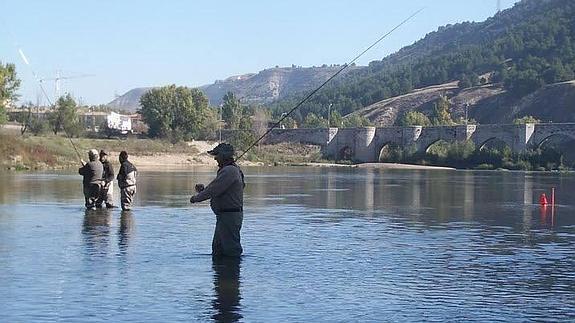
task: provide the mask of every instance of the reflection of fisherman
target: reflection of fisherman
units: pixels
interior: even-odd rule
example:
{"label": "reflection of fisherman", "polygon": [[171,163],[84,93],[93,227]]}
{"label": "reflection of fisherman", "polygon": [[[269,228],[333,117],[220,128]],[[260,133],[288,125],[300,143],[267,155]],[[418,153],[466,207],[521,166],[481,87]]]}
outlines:
{"label": "reflection of fisherman", "polygon": [[127,251],[129,239],[132,233],[134,225],[132,211],[122,211],[121,213],[120,224],[118,232],[118,245],[119,249],[123,254]]}
{"label": "reflection of fisherman", "polygon": [[92,211],[86,210],[82,227],[82,234],[86,250],[86,255],[91,256],[106,256],[109,250],[109,240],[111,220],[111,210],[102,210]]}
{"label": "reflection of fisherman", "polygon": [[96,207],[101,207],[104,202],[107,208],[113,208],[113,189],[114,171],[112,166],[108,159],[107,153],[102,149],[99,154],[100,158],[99,159],[103,166],[102,186],[100,191],[100,195],[96,203]]}
{"label": "reflection of fisherman", "polygon": [[87,164],[82,160],[83,167],[79,168],[79,174],[83,176],[83,191],[85,198],[85,204],[86,208],[91,209],[95,209],[96,201],[99,196],[101,182],[103,171],[103,167],[101,162],[97,160],[98,153],[96,149],[91,149],[88,153],[89,158],[89,162]]}
{"label": "reflection of fisherman", "polygon": [[211,318],[217,322],[236,322],[243,318],[240,312],[240,266],[241,258],[235,257],[213,257],[214,282],[215,298],[212,302],[215,313]]}
{"label": "reflection of fisherman", "polygon": [[207,153],[214,155],[219,167],[216,178],[206,187],[201,184],[196,184],[196,190],[198,193],[190,198],[190,203],[195,203],[210,199],[210,205],[216,216],[217,221],[212,244],[212,256],[240,256],[243,252],[240,240],[240,231],[242,226],[243,216],[243,190],[245,186],[244,177],[242,172],[233,159],[234,149],[232,145],[223,142]]}
{"label": "reflection of fisherman", "polygon": [[122,151],[119,156],[119,160],[121,165],[117,177],[121,195],[121,204],[122,210],[131,210],[133,202],[133,198],[136,192],[136,181],[137,169],[132,163],[128,161],[128,154],[126,151]]}

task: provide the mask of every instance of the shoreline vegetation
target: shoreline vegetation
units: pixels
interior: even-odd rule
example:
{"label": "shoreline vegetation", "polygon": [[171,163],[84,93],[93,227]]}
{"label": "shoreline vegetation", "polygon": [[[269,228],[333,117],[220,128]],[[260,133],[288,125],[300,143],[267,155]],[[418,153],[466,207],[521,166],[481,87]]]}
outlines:
{"label": "shoreline vegetation", "polygon": [[[109,154],[111,160],[115,165],[120,151],[125,150],[129,153],[131,161],[141,169],[166,169],[170,168],[179,169],[186,167],[217,167],[216,162],[206,152],[215,146],[218,142],[204,141],[195,141],[181,142],[174,144],[164,140],[131,138],[123,139],[107,139],[73,138],[73,142],[83,159],[87,160],[86,152],[90,149],[105,149]],[[28,136],[22,136],[14,129],[5,129],[0,129],[0,170],[18,171],[67,170],[79,167],[78,156],[68,138],[62,135]],[[398,161],[356,164],[350,162],[336,163],[332,161],[322,159],[319,146],[288,143],[271,145],[263,145],[257,146],[238,163],[244,166],[293,166],[316,167],[340,167],[378,169],[422,169],[445,170],[468,169],[464,167],[452,167],[436,165],[428,165]],[[503,167],[497,170],[508,170]]]}
{"label": "shoreline vegetation", "polygon": [[[112,163],[117,163],[117,157],[122,150],[128,151],[131,161],[141,169],[180,168],[191,166],[198,167],[216,167],[217,163],[206,152],[215,146],[218,142],[202,141],[182,142],[175,144],[163,140],[151,139],[104,139],[72,138],[73,142],[83,159],[87,160],[86,152],[90,149],[105,149],[110,154]],[[3,128],[0,132],[0,165],[2,170],[17,171],[67,170],[79,167],[78,157],[68,138],[61,135],[33,136],[23,136]],[[247,155],[239,163],[244,166],[294,166],[317,167],[348,167],[390,169],[455,169],[447,167],[426,166],[391,163],[341,164],[321,159],[320,148],[314,145],[294,144],[283,143],[274,145],[263,145],[253,148],[255,153]]]}

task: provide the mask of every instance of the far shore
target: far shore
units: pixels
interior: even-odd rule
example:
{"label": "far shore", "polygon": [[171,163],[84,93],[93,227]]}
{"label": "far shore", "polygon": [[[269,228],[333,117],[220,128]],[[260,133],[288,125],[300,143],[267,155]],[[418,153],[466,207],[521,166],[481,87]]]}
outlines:
{"label": "far shore", "polygon": [[[186,167],[217,167],[217,164],[213,158],[206,154],[198,154],[192,156],[188,154],[178,153],[160,153],[152,155],[134,155],[130,157],[131,162],[135,164],[138,168],[145,169],[177,168]],[[295,167],[299,166],[306,167],[321,167],[354,168],[379,169],[410,169],[433,170],[455,170],[455,168],[447,167],[408,164],[392,163],[372,163],[350,164],[341,164],[326,162],[317,162],[295,163],[286,162],[278,163],[255,162],[245,160],[241,160],[237,163],[241,166],[290,166]],[[117,155],[117,152],[112,152],[111,155]]]}

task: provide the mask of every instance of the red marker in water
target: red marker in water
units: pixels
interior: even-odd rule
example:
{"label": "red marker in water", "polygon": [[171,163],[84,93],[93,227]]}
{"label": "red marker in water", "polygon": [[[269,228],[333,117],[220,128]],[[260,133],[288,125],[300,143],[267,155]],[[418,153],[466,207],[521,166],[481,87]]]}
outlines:
{"label": "red marker in water", "polygon": [[546,196],[545,192],[544,194],[543,192],[540,196],[539,200],[539,204],[542,206],[546,206],[548,203]]}

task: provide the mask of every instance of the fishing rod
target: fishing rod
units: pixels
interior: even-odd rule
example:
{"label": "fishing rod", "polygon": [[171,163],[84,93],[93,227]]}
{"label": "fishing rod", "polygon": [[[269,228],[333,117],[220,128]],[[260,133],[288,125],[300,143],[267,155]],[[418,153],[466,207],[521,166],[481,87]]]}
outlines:
{"label": "fishing rod", "polygon": [[[19,54],[21,58],[25,64],[30,70],[34,78],[38,83],[42,92],[44,95],[50,106],[54,106],[53,105],[45,89],[41,80],[37,75],[28,60],[26,56],[20,47],[15,37],[10,28],[8,28],[8,24],[0,17],[0,21],[5,28],[4,28],[8,33],[13,43],[17,49]],[[80,161],[83,165],[81,156],[76,147],[74,143],[66,130],[64,126],[62,126],[67,137],[78,157]]]}
{"label": "fishing rod", "polygon": [[[27,58],[21,48],[18,48],[18,51],[21,57],[24,62],[30,69],[34,77],[34,78],[38,83],[43,94],[48,102],[49,106],[56,106],[51,101],[41,81],[37,76],[37,75],[31,66]],[[76,147],[70,136],[63,125],[62,126],[65,134],[72,146],[79,159],[82,164],[83,165],[81,156]]]}
{"label": "fishing rod", "polygon": [[392,33],[397,29],[406,23],[426,8],[421,8],[412,14],[385,34],[378,39],[368,47],[349,62],[344,64],[341,68],[318,87],[311,92],[298,103],[290,110],[286,113],[282,114],[282,117],[274,124],[262,135],[249,146],[240,156],[236,158],[236,161],[240,159],[250,150],[255,146],[267,135],[275,128],[279,126],[284,119],[285,119],[290,115],[304,103],[308,100],[327,84],[334,78],[350,66],[357,60],[372,48]]}

